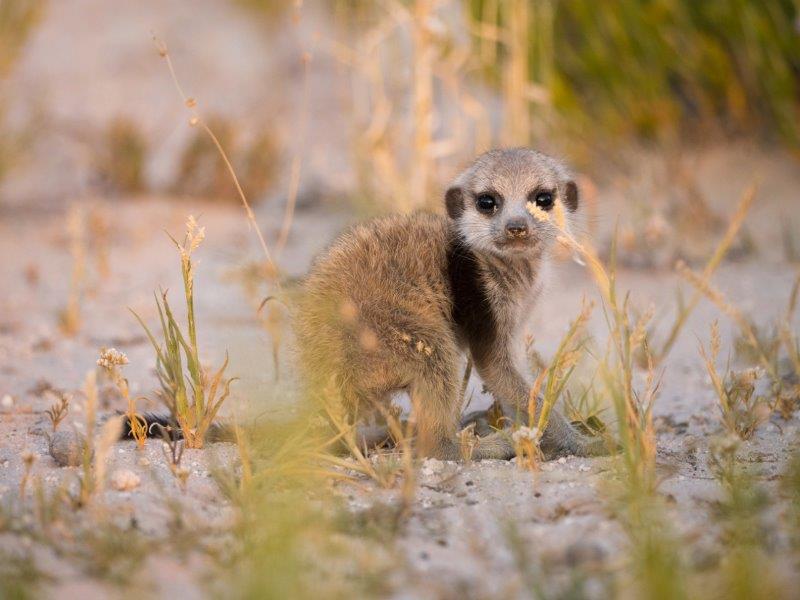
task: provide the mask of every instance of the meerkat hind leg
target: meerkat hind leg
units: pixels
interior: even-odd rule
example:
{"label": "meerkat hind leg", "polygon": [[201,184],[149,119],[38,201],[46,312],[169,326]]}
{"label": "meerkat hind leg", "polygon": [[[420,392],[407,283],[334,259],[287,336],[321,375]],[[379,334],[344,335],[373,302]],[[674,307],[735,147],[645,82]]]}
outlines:
{"label": "meerkat hind leg", "polygon": [[[458,460],[462,458],[461,448],[456,436],[460,421],[460,401],[458,391],[458,374],[457,361],[453,360],[452,364],[442,362],[430,369],[423,369],[417,376],[411,387],[412,410],[416,424],[416,446],[419,455],[447,460]],[[494,432],[488,436],[477,438],[476,443],[472,450],[471,458],[475,460],[490,459],[508,459],[514,457],[514,448],[509,436],[503,432]]]}

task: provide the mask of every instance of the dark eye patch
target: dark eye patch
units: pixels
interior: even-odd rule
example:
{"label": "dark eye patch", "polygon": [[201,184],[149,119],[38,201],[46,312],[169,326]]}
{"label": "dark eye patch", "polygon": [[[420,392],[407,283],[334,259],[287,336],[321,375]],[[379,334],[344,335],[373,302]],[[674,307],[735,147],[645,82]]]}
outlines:
{"label": "dark eye patch", "polygon": [[528,195],[528,202],[534,203],[539,208],[543,210],[549,210],[554,206],[555,198],[554,192],[550,190],[535,190]]}
{"label": "dark eye patch", "polygon": [[475,198],[475,204],[476,208],[480,213],[488,215],[494,214],[499,209],[500,203],[498,196],[490,192],[482,192],[484,193],[477,194]]}

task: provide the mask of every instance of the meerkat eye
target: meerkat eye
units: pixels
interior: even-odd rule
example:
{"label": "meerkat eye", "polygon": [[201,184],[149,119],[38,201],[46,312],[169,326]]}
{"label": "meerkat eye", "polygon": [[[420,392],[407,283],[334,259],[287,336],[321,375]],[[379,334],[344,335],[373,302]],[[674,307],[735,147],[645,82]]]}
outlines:
{"label": "meerkat eye", "polygon": [[493,214],[497,209],[497,201],[492,195],[488,194],[480,194],[476,199],[476,206],[479,211],[486,214]]}
{"label": "meerkat eye", "polygon": [[534,201],[536,206],[544,210],[548,210],[552,208],[554,204],[553,194],[549,192],[539,192],[535,194]]}

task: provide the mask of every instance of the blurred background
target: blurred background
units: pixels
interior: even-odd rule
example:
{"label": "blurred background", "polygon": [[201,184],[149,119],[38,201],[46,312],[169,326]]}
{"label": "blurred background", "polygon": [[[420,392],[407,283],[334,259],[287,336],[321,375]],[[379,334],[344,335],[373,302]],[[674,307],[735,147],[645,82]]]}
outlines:
{"label": "blurred background", "polygon": [[[600,6],[589,0],[226,0],[111,2],[96,0],[3,0],[0,9],[0,219],[5,243],[6,316],[11,323],[26,311],[62,316],[46,319],[43,327],[63,327],[64,313],[94,299],[84,318],[116,323],[125,304],[147,313],[151,290],[175,280],[175,271],[162,260],[167,241],[161,230],[179,231],[187,214],[205,215],[209,230],[211,271],[245,286],[206,286],[208,312],[228,311],[221,326],[223,346],[244,347],[242,372],[266,373],[263,354],[248,351],[254,344],[278,347],[283,336],[273,322],[262,322],[264,338],[252,339],[253,308],[270,293],[270,269],[292,278],[304,274],[310,259],[346,224],[369,215],[418,209],[441,211],[444,186],[478,153],[496,146],[527,145],[562,157],[579,172],[584,230],[607,259],[614,230],[618,233],[620,266],[644,273],[671,271],[678,258],[693,264],[706,261],[744,189],[758,185],[758,200],[727,258],[775,264],[798,261],[795,223],[800,185],[800,18],[795,0],[696,2],[685,0],[620,0]],[[228,168],[206,126],[230,159],[276,261],[267,269]]]}
{"label": "blurred background", "polygon": [[300,203],[343,199],[371,210],[435,207],[442,184],[476,153],[497,145],[529,145],[563,155],[600,186],[635,173],[646,155],[650,171],[661,171],[675,194],[692,186],[693,150],[729,149],[732,141],[796,156],[800,135],[800,42],[797,3],[793,0],[694,2],[686,0],[621,0],[601,6],[588,0],[380,0],[254,0],[112,3],[95,0],[4,0],[0,9],[2,95],[0,99],[0,201],[3,207],[62,209],[71,198],[92,195],[109,199],[156,194],[238,202],[228,174],[204,132],[188,125],[189,117],[151,40],[154,34],[168,46],[181,82],[227,150],[252,201],[277,204],[287,197],[293,172],[299,173]]}
{"label": "blurred background", "polygon": [[[607,259],[614,230],[618,235],[618,264],[647,278],[671,271],[677,259],[695,265],[706,262],[745,188],[757,184],[757,202],[726,258],[776,267],[798,261],[796,217],[800,184],[800,18],[795,0],[696,2],[685,0],[619,0],[601,5],[589,0],[225,0],[110,2],[98,0],[1,0],[0,21],[0,249],[8,258],[1,267],[7,332],[15,333],[20,322],[35,322],[30,343],[35,347],[67,330],[88,353],[101,341],[119,341],[139,328],[123,307],[154,318],[151,291],[178,281],[164,229],[176,235],[190,212],[209,227],[206,269],[216,280],[199,291],[199,309],[216,321],[200,335],[210,336],[215,357],[228,347],[249,391],[259,392],[276,376],[277,356],[288,331],[276,308],[253,315],[261,300],[271,294],[274,269],[290,279],[304,274],[310,259],[348,223],[375,214],[421,209],[441,212],[444,187],[476,154],[495,146],[526,145],[563,157],[579,173],[584,231]],[[267,266],[226,163],[203,124],[214,134],[240,180],[275,264]],[[545,349],[559,338],[548,334],[547,323],[564,323],[567,314],[545,315],[539,324]],[[672,310],[672,292],[655,294],[659,310]],[[81,351],[72,349],[77,384]],[[765,286],[750,282],[746,295]]]}

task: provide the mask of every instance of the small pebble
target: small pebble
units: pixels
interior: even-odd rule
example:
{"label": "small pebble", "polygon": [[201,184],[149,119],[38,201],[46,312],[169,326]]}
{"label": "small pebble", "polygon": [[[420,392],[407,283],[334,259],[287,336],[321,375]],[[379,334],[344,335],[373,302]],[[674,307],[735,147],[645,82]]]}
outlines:
{"label": "small pebble", "polygon": [[137,474],[127,469],[121,469],[112,473],[111,478],[111,483],[114,488],[119,491],[129,491],[139,486],[141,481]]}
{"label": "small pebble", "polygon": [[564,558],[567,565],[573,568],[590,565],[597,567],[603,564],[606,558],[606,552],[603,547],[596,543],[591,541],[579,541],[571,544],[566,548]]}
{"label": "small pebble", "polygon": [[70,429],[56,431],[49,439],[49,452],[55,461],[60,466],[77,466],[82,463],[83,453],[86,443],[85,437],[82,434]]}

